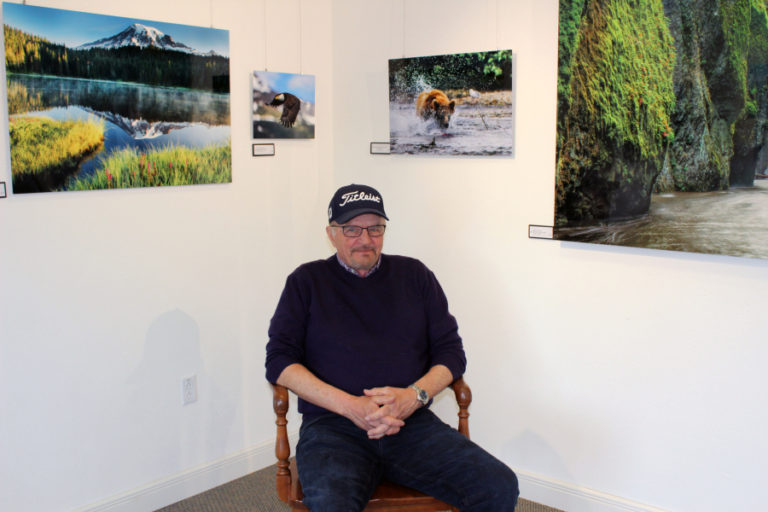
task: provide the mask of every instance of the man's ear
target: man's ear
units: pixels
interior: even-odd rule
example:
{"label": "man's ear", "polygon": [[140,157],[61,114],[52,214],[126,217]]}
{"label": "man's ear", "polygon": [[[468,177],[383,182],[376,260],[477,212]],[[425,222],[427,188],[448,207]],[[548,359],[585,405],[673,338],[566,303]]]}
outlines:
{"label": "man's ear", "polygon": [[332,235],[331,225],[327,225],[329,226],[326,226],[326,232],[329,239],[331,243],[335,248],[336,246],[335,241]]}

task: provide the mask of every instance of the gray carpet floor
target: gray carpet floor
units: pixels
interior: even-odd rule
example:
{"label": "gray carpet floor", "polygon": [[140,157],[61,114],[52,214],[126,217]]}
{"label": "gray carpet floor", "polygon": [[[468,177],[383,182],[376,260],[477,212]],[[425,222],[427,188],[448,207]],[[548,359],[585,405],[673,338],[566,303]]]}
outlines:
{"label": "gray carpet floor", "polygon": [[[157,512],[288,512],[290,508],[278,498],[275,488],[275,480],[276,466],[270,466],[253,473],[156,511]],[[515,512],[562,512],[560,510],[520,499]]]}

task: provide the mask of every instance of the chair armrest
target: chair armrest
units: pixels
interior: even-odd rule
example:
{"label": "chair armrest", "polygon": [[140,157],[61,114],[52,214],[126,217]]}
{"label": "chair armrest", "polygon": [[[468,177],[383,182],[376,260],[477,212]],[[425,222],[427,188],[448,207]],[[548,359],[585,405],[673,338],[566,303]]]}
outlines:
{"label": "chair armrest", "polygon": [[469,385],[464,381],[463,377],[458,377],[451,385],[455,395],[459,408],[458,416],[459,420],[458,431],[468,438],[470,437],[468,423],[469,413],[468,409],[472,400],[472,394]]}

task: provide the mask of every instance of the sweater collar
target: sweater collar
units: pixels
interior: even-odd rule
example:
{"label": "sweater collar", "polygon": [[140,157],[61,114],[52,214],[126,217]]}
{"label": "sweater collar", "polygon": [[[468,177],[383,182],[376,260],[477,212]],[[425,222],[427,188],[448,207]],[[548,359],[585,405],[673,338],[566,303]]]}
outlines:
{"label": "sweater collar", "polygon": [[348,272],[360,278],[368,278],[373,274],[380,268],[382,259],[381,253],[377,262],[366,275],[361,277],[357,272],[357,271],[343,262],[337,252],[336,257],[337,262]]}

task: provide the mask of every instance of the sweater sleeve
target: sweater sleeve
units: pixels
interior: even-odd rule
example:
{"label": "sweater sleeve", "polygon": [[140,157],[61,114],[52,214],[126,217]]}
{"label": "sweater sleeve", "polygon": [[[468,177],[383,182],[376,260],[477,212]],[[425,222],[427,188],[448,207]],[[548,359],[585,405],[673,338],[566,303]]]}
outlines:
{"label": "sweater sleeve", "polygon": [[268,333],[269,339],[266,349],[266,378],[269,382],[274,384],[284,369],[288,366],[295,363],[303,363],[308,309],[308,294],[302,293],[299,276],[299,268],[288,277],[274,314],[270,322]]}
{"label": "sweater sleeve", "polygon": [[426,312],[428,319],[428,325],[430,342],[431,362],[432,366],[439,364],[446,366],[452,373],[454,380],[462,376],[466,368],[466,358],[461,338],[458,332],[458,327],[455,317],[449,312],[447,299],[443,290],[433,272],[425,268],[427,275],[425,290]]}

